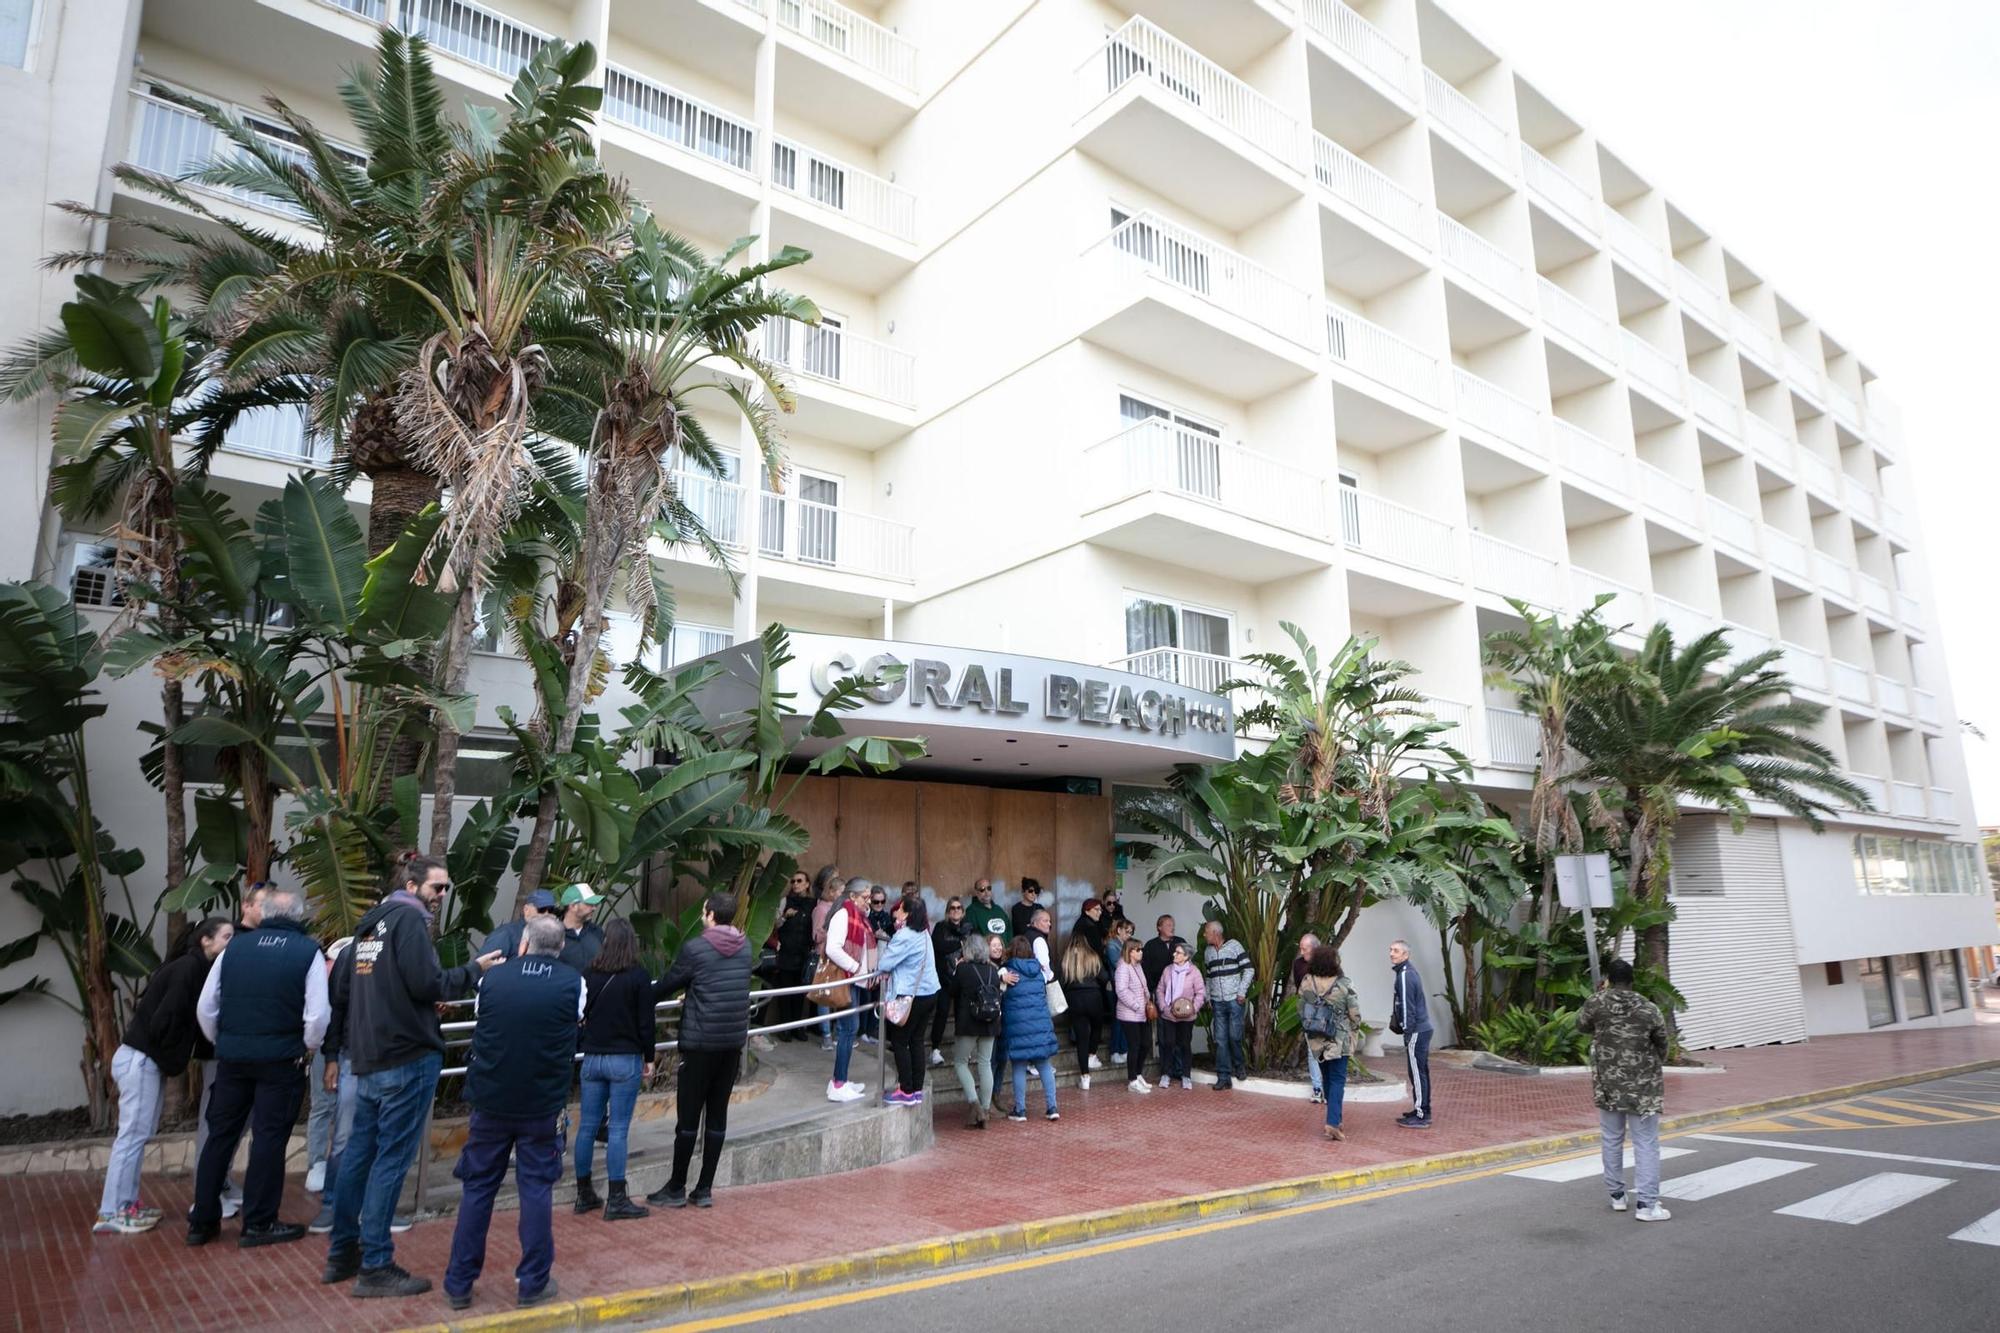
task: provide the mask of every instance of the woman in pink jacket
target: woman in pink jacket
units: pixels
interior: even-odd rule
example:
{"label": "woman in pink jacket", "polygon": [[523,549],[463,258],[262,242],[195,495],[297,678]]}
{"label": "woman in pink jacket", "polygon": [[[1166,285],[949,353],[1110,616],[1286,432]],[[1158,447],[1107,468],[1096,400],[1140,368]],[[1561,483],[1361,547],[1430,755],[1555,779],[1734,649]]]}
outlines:
{"label": "woman in pink jacket", "polygon": [[1172,961],[1162,973],[1155,994],[1158,1013],[1166,1029],[1161,1056],[1162,1072],[1160,1087],[1168,1087],[1170,1078],[1178,1076],[1183,1090],[1192,1090],[1191,1046],[1196,1017],[1207,1001],[1205,982],[1199,970],[1192,964],[1190,947],[1184,942],[1176,942],[1173,949]]}
{"label": "woman in pink jacket", "polygon": [[1136,1093],[1150,1093],[1152,1086],[1142,1077],[1148,1053],[1149,1012],[1152,1007],[1147,991],[1142,964],[1142,948],[1138,943],[1127,938],[1114,977],[1115,1018],[1125,1035],[1128,1088]]}

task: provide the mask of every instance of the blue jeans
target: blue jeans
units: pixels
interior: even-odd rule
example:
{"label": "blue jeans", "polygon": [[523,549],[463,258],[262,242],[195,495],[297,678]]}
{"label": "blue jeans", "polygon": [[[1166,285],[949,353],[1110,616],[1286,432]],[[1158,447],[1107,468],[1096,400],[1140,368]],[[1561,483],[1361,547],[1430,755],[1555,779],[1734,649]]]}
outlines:
{"label": "blue jeans", "polygon": [[832,1020],[835,1037],[835,1058],[831,1080],[837,1084],[843,1084],[848,1081],[849,1065],[858,1028],[859,1015],[850,1013]]}
{"label": "blue jeans", "polygon": [[469,1121],[466,1141],[453,1174],[464,1184],[443,1288],[449,1295],[468,1295],[483,1270],[487,1236],[494,1200],[505,1175],[510,1155],[514,1158],[519,1204],[517,1223],[521,1254],[516,1270],[517,1295],[532,1296],[547,1286],[554,1257],[552,1229],[552,1187],[561,1176],[561,1141],[556,1114],[526,1119],[490,1116],[474,1108]]}
{"label": "blue jeans", "polygon": [[1324,1062],[1310,1061],[1325,1092],[1326,1098],[1325,1124],[1336,1128],[1341,1125],[1345,1084],[1349,1066],[1349,1058],[1342,1056]]}
{"label": "blue jeans", "polygon": [[1308,1045],[1306,1052],[1306,1061],[1312,1093],[1317,1096],[1323,1094],[1323,1081],[1320,1062],[1314,1058]]}
{"label": "blue jeans", "polygon": [[405,1176],[415,1156],[442,1065],[442,1054],[430,1053],[402,1065],[357,1076],[355,1119],[338,1178],[329,1255],[359,1244],[363,1269],[381,1268],[394,1260],[394,1246],[389,1229]]}
{"label": "blue jeans", "polygon": [[[337,1061],[338,1076],[336,1092],[332,1095],[333,1113],[326,1146],[325,1167],[321,1195],[323,1215],[330,1220],[336,1195],[340,1160],[352,1132],[358,1098],[358,1082],[352,1071],[351,1058],[343,1054]],[[323,1088],[323,1084],[315,1084],[315,1088]]]}
{"label": "blue jeans", "polygon": [[1045,1100],[1045,1109],[1052,1112],[1057,1109],[1055,1076],[1051,1058],[1044,1056],[1031,1061],[1012,1063],[1013,1104],[1014,1114],[1025,1114],[1028,1072],[1031,1065],[1039,1071]]}
{"label": "blue jeans", "polygon": [[162,1076],[156,1063],[143,1053],[121,1044],[113,1054],[112,1073],[120,1095],[117,1134],[109,1156],[99,1210],[100,1215],[110,1215],[138,1202],[145,1146],[157,1130],[160,1117]]}
{"label": "blue jeans", "polygon": [[1209,1036],[1214,1049],[1215,1064],[1218,1081],[1229,1081],[1234,1071],[1243,1068],[1246,1063],[1243,1051],[1245,1006],[1242,1000],[1215,1000],[1211,999],[1212,1019]]}
{"label": "blue jeans", "polygon": [[606,1154],[606,1178],[614,1182],[625,1181],[629,1125],[641,1084],[644,1060],[638,1053],[606,1054],[585,1053],[582,1065],[580,1115],[574,1151],[576,1177],[580,1180],[591,1178],[596,1130],[609,1111],[609,1125]]}

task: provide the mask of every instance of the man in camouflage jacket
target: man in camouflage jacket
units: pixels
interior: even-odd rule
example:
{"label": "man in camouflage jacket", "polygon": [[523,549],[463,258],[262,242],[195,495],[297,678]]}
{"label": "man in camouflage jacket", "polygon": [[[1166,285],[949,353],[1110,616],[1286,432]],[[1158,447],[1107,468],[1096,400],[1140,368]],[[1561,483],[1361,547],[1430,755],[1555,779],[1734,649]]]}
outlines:
{"label": "man in camouflage jacket", "polygon": [[1602,1161],[1612,1209],[1625,1212],[1627,1204],[1623,1159],[1628,1128],[1634,1148],[1634,1191],[1637,1195],[1637,1219],[1643,1221],[1666,1221],[1670,1215],[1659,1203],[1659,1120],[1664,1100],[1663,1062],[1670,1047],[1665,1019],[1655,1004],[1634,992],[1632,963],[1617,958],[1606,967],[1605,984],[1578,1012],[1577,1028],[1592,1037],[1593,1093],[1600,1117]]}

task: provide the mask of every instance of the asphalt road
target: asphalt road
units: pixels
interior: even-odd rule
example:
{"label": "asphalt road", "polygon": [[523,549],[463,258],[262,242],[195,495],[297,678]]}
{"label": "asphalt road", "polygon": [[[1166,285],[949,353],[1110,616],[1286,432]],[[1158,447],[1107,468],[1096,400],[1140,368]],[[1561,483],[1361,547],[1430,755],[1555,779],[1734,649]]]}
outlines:
{"label": "asphalt road", "polygon": [[[1989,1071],[1672,1138],[1662,1172],[1671,1221],[1649,1224],[1610,1211],[1594,1155],[1574,1168],[1546,1163],[1404,1187],[1336,1202],[1140,1235],[1090,1246],[729,1313],[677,1328],[780,1327],[787,1333],[850,1333],[858,1327],[907,1329],[1148,1330],[1157,1333],[1284,1329],[1509,1330],[1774,1330],[1778,1333],[1944,1333],[2000,1330],[2000,1071]],[[988,1186],[1013,1188],[1000,1171]]]}

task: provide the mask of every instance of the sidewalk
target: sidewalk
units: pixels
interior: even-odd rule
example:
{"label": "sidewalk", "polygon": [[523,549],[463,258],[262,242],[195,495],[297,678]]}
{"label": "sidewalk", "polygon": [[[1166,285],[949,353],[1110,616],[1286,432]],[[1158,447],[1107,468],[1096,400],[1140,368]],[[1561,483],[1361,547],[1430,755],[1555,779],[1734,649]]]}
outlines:
{"label": "sidewalk", "polygon": [[[1483,1073],[1434,1065],[1436,1128],[1427,1132],[1398,1129],[1399,1104],[1349,1106],[1346,1143],[1331,1144],[1318,1137],[1319,1108],[1295,1100],[1197,1089],[1137,1097],[1111,1076],[1088,1094],[1065,1088],[1059,1124],[1042,1122],[1033,1085],[1030,1122],[967,1131],[957,1108],[940,1108],[935,1149],[907,1161],[833,1177],[721,1190],[713,1211],[658,1211],[646,1220],[614,1224],[561,1211],[556,1217],[557,1271],[565,1297],[579,1297],[841,1255],[959,1232],[1576,1132],[1595,1127],[1586,1079]],[[0,1328],[241,1329],[362,1329],[436,1323],[450,1315],[440,1294],[400,1302],[360,1302],[317,1283],[324,1240],[249,1252],[235,1250],[233,1222],[216,1245],[189,1251],[177,1223],[188,1204],[188,1179],[148,1180],[148,1201],[165,1209],[168,1221],[141,1237],[91,1235],[99,1180],[74,1175],[0,1178],[0,1215],[8,1219]],[[1721,1052],[1727,1073],[1668,1076],[1668,1114],[1714,1111],[1983,1060],[2000,1061],[2000,1023],[1959,1028],[1817,1039],[1809,1044]],[[513,1217],[497,1212],[473,1316],[512,1309]],[[447,1217],[397,1238],[398,1262],[435,1280],[442,1275],[453,1224]],[[309,1217],[313,1202],[293,1178],[283,1215]],[[636,1181],[651,1189],[667,1164],[658,1162]]]}

